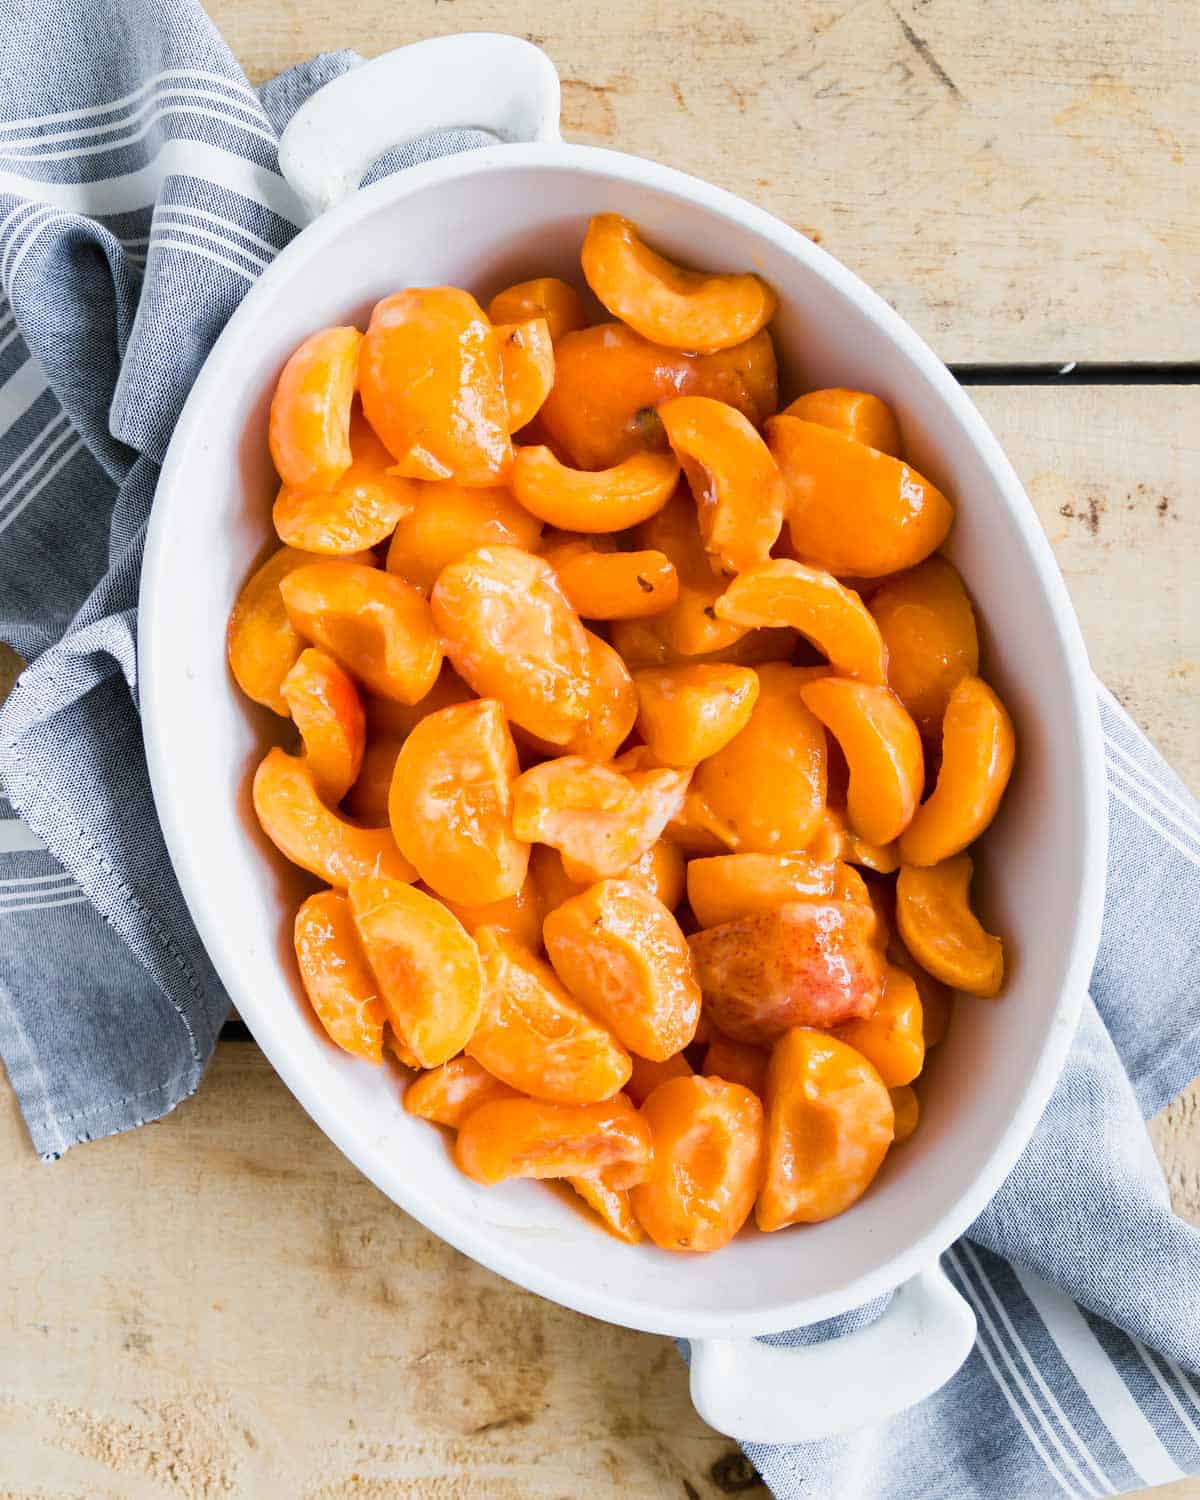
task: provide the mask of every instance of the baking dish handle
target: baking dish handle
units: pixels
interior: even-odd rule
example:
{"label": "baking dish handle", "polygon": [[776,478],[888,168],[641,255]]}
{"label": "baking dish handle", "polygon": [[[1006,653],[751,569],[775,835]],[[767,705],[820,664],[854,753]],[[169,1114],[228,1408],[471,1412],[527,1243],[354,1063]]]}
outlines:
{"label": "baking dish handle", "polygon": [[560,85],[554,65],[542,50],[516,36],[488,33],[467,33],[434,38],[382,54],[323,86],[295,114],[282,134],[278,154],[281,173],[315,218],[357,189],[369,167],[388,150],[438,130],[460,127],[485,129],[506,143],[559,140]]}
{"label": "baking dish handle", "polygon": [[814,1441],[878,1424],[932,1395],[955,1374],[969,1353],[976,1335],[975,1314],[936,1263],[898,1289],[884,1313],[873,1324],[839,1338],[804,1346],[775,1346],[755,1340],[696,1339],[691,1341],[690,1396],[699,1415],[716,1429],[742,1442],[772,1444]]}

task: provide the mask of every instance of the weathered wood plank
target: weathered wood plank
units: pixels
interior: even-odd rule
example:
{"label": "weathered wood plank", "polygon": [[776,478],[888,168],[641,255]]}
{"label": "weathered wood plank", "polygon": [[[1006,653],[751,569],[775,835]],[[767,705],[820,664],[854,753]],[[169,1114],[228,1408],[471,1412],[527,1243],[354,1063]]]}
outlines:
{"label": "weathered wood plank", "polygon": [[732,189],[814,236],[889,298],[949,362],[1192,360],[1200,346],[1200,84],[1194,62],[1194,9],[1184,0],[1133,6],[1125,0],[1075,0],[1049,7],[1032,0],[990,6],[946,0],[832,0],[809,6],[766,6],[747,0],[670,5],[639,0],[453,0],[357,0],[353,5],[314,0],[207,0],[208,10],[256,82],[318,51],[349,47],[370,55],[434,34],[492,29],[525,35],[547,48],[563,76],[563,129],[568,138],[656,158]]}

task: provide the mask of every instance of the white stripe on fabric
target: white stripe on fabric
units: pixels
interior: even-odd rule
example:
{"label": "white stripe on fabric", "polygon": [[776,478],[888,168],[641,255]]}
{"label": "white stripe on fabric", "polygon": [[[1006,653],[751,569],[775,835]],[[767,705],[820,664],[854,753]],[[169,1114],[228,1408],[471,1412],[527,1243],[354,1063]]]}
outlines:
{"label": "white stripe on fabric", "polygon": [[[1021,1407],[1016,1394],[981,1338],[976,1343],[987,1364],[999,1389],[1023,1428],[1032,1446],[1042,1460],[1047,1471],[1063,1491],[1074,1500],[1083,1499],[1069,1483],[1041,1441]],[[1044,1430],[1045,1423],[1041,1413],[1032,1403],[1020,1377],[1002,1344],[988,1310],[964,1271],[954,1248],[946,1252],[947,1258],[956,1270],[961,1287],[974,1307],[979,1318],[1012,1373]]]}
{"label": "white stripe on fabric", "polygon": [[0,262],[0,275],[7,283],[8,277],[8,265],[13,256],[24,243],[26,235],[35,230],[38,224],[63,212],[47,205],[40,205],[18,225],[14,225],[9,233]]}
{"label": "white stripe on fabric", "polygon": [[162,240],[165,234],[188,235],[210,242],[241,255],[261,272],[269,262],[268,258],[255,251],[236,243],[230,236],[218,234],[202,227],[185,222],[163,224],[164,215],[156,215],[155,228],[150,237],[151,247]]}
{"label": "white stripe on fabric", "polygon": [[205,248],[182,240],[155,235],[151,241],[151,248],[185,250],[228,268],[241,276],[251,285],[257,278],[253,273],[229,259]]}
{"label": "white stripe on fabric", "polygon": [[1192,1420],[1151,1354],[1139,1340],[1129,1335],[1131,1341],[1143,1363],[1150,1372],[1174,1409],[1181,1423],[1199,1449],[1200,1447],[1200,1430]]}
{"label": "white stripe on fabric", "polygon": [[33,904],[0,903],[0,915],[39,911],[89,902],[85,894],[72,897]]}
{"label": "white stripe on fabric", "polygon": [[139,129],[107,142],[99,142],[75,148],[69,147],[43,152],[30,149],[18,152],[0,152],[0,159],[12,163],[50,162],[80,159],[126,148],[141,140],[151,132],[160,119],[178,115],[192,115],[230,125],[262,140],[271,147],[277,146],[277,138],[271,131],[226,113],[222,113],[199,104],[164,105],[157,109]]}
{"label": "white stripe on fabric", "polygon": [[[48,389],[48,382],[42,367],[35,357],[31,356],[0,386],[0,436],[19,421]],[[7,475],[0,475],[1,483]]]}
{"label": "white stripe on fabric", "polygon": [[1200,1415],[1200,1394],[1192,1384],[1188,1376],[1174,1360],[1164,1358],[1167,1367],[1189,1399],[1196,1411]]}
{"label": "white stripe on fabric", "polygon": [[256,202],[298,227],[307,222],[308,216],[296,195],[277,172],[262,167],[235,153],[209,143],[180,138],[165,142],[150,162],[136,171],[91,182],[57,184],[9,171],[0,171],[0,190],[95,218],[119,214],[153,205],[160,196],[163,182],[170,175],[192,176]]}
{"label": "white stripe on fabric", "polygon": [[1110,772],[1118,776],[1146,803],[1185,837],[1195,841],[1196,852],[1200,854],[1200,832],[1170,808],[1162,804],[1142,782],[1110,757],[1106,756],[1106,763]]}
{"label": "white stripe on fabric", "polygon": [[71,220],[73,216],[63,210],[55,210],[40,222],[25,239],[20,250],[14,258],[7,273],[6,282],[10,290],[15,287],[17,275],[25,259],[45,229],[63,220]]}
{"label": "white stripe on fabric", "polygon": [[[16,877],[5,879],[0,879],[0,887],[8,887],[12,888],[65,882],[76,883],[73,876],[63,870],[52,874],[33,877]],[[0,891],[0,899],[6,894],[13,894],[11,890],[7,892]]]}
{"label": "white stripe on fabric", "polygon": [[1200,831],[1200,815],[1193,804],[1186,801],[1152,775],[1110,735],[1104,735],[1107,746],[1120,757],[1137,777],[1148,786],[1152,787],[1180,814]]}
{"label": "white stripe on fabric", "polygon": [[33,488],[14,507],[9,509],[0,519],[0,535],[18,518],[23,511],[45,488],[50,482],[85,446],[83,439],[79,438],[63,451],[62,455]]}
{"label": "white stripe on fabric", "polygon": [[6,349],[21,338],[20,330],[13,330],[0,339],[0,354]]}
{"label": "white stripe on fabric", "polygon": [[[236,233],[264,252],[269,260],[279,253],[279,248],[240,225],[207,211],[180,204],[166,204],[158,207],[155,213],[155,223],[159,224],[168,217],[189,219],[194,218],[216,225],[228,234]],[[127,243],[134,244],[140,242],[135,239]],[[142,237],[143,244],[147,237]]]}
{"label": "white stripe on fabric", "polygon": [[0,854],[38,851],[46,848],[44,842],[20,819],[0,819]]}
{"label": "white stripe on fabric", "polygon": [[[42,447],[54,433],[54,443],[69,436],[72,430],[65,414],[59,410],[0,475],[0,486],[4,486],[33,453]],[[45,461],[48,454],[44,454],[17,483],[23,482]]]}
{"label": "white stripe on fabric", "polygon": [[1192,864],[1200,869],[1200,856],[1179,840],[1170,832],[1149,815],[1145,808],[1135,802],[1110,780],[1108,784],[1109,794],[1116,798],[1137,815],[1141,821],[1156,832]]}
{"label": "white stripe on fabric", "polygon": [[108,103],[62,111],[35,117],[27,117],[0,124],[0,132],[33,130],[62,121],[87,119],[122,110],[126,112],[147,94],[166,80],[176,79],[183,80],[190,79],[223,86],[237,94],[250,99],[261,108],[261,102],[248,84],[221,74],[199,69],[167,69],[153,75],[137,89]]}
{"label": "white stripe on fabric", "polygon": [[1159,1436],[1133,1396],[1075,1303],[1067,1295],[1015,1263],[1012,1269],[1078,1383],[1144,1486],[1160,1485],[1186,1477],[1161,1442]]}
{"label": "white stripe on fabric", "polygon": [[29,201],[28,196],[23,194],[22,199],[0,222],[0,238],[3,238],[8,231],[10,226],[14,226],[14,221],[24,214],[36,212],[39,206],[37,201]]}
{"label": "white stripe on fabric", "polygon": [[[1008,1334],[1011,1348],[1022,1363],[1077,1451],[1095,1478],[1095,1484],[1079,1468],[1074,1458],[1039,1409],[1045,1430],[1080,1483],[1093,1494],[1116,1494],[1115,1486],[1103,1471],[1068,1417],[1061,1404],[1050,1388],[1029,1349],[1022,1338],[972,1246],[964,1240],[962,1248],[976,1273],[979,1282]],[[1029,1394],[1030,1404],[1036,1407],[1033,1397]]]}
{"label": "white stripe on fabric", "polygon": [[[255,130],[270,124],[264,111],[205,87],[192,85],[163,83],[153,90],[152,95],[133,108],[122,113],[122,117],[104,124],[68,127],[60,130],[38,133],[26,141],[5,140],[0,136],[0,153],[14,160],[46,159],[40,148],[57,142],[95,140],[107,133],[130,129],[135,121],[152,110],[151,120],[157,118],[159,106],[169,97],[181,101],[192,99],[221,104],[227,112],[219,117],[238,125],[246,125],[242,115],[251,116]],[[125,144],[125,140],[115,139],[108,144],[113,147]],[[128,140],[136,139],[138,135],[129,135]]]}

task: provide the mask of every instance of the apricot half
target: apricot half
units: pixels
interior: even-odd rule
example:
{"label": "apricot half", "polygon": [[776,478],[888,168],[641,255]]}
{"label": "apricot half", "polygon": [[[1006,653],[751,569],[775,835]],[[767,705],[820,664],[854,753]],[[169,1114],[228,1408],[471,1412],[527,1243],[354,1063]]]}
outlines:
{"label": "apricot half", "polygon": [[582,297],[569,283],[555,277],[542,277],[516,284],[497,293],[489,303],[487,311],[493,325],[521,323],[538,317],[546,321],[552,341],[556,342],[566,334],[586,326],[588,321]]}
{"label": "apricot half", "polygon": [[662,553],[654,550],[603,552],[589,547],[571,548],[570,555],[548,554],[569,603],[582,618],[597,620],[632,619],[661,614],[677,601],[679,588],[675,565]]}
{"label": "apricot half", "polygon": [[711,275],[685,269],[648,248],[632,221],[615,214],[599,214],[590,221],[580,256],[588,285],[608,311],[647,338],[671,348],[708,353],[729,348],[753,336],[772,318],[778,302],[772,290],[752,273]]}
{"label": "apricot half", "polygon": [[311,1005],[327,1034],[341,1049],[375,1063],[381,1063],[386,1011],[378,995],[378,986],[360,949],[348,902],[341,893],[329,889],[309,896],[298,909],[294,925],[294,944],[302,983]]}
{"label": "apricot half", "polygon": [[508,427],[510,432],[518,431],[532,420],[546,399],[554,380],[554,353],[549,326],[545,318],[540,316],[524,321],[495,325],[495,334],[500,346],[502,384],[508,411]]}
{"label": "apricot half", "polygon": [[767,911],[797,900],[829,896],[833,893],[834,865],[815,861],[803,853],[780,855],[735,853],[691,860],[687,868],[687,890],[689,905],[702,928],[715,927],[755,912]]}
{"label": "apricot half", "polygon": [[280,375],[271,403],[268,438],[272,459],[285,487],[327,489],[336,483],[351,465],[350,421],[362,334],[353,326],[323,329],[304,340],[289,358]]}
{"label": "apricot half", "polygon": [[386,568],[428,596],[443,568],[481,546],[507,545],[535,551],[542,531],[541,522],[521,507],[505,486],[466,486],[453,481],[429,483],[409,482],[414,493],[412,511],[397,522],[388,551]]}
{"label": "apricot half", "polygon": [[1002,940],[986,932],[969,905],[969,890],[974,864],[968,855],[960,854],[931,867],[902,866],[897,881],[897,920],[900,936],[912,956],[927,972],[951,988],[984,997],[994,997],[1000,990],[1005,969]]}
{"label": "apricot half", "polygon": [[714,607],[723,590],[723,580],[717,576],[701,538],[696,509],[685,492],[677,492],[662,509],[639,526],[633,535],[638,546],[663,552],[675,566],[679,582],[677,603],[653,620],[653,632],[665,645],[668,658],[677,660],[726,651],[748,633],[748,628],[719,619]]}
{"label": "apricot half", "polygon": [[717,753],[747,726],[759,693],[759,679],[752,668],[701,664],[644,670],[635,677],[639,703],[638,727],[647,746],[656,759],[666,765],[693,766]]}
{"label": "apricot half", "polygon": [[878,397],[869,393],[843,388],[826,388],[806,393],[789,404],[780,414],[832,428],[882,453],[898,457],[901,451],[901,439],[898,423],[890,407]]}
{"label": "apricot half", "polygon": [[873,449],[834,429],[786,415],[767,422],[768,443],[788,488],[788,525],[796,557],[840,576],[875,578],[918,564],[943,543],[953,521],[953,508],[943,493],[904,462]]}
{"label": "apricot half", "polygon": [[995,816],[1011,774],[1015,753],[1015,738],[1011,717],[993,690],[979,677],[962,677],[952,691],[943,718],[941,762],[934,791],[916,812],[900,841],[900,857],[906,865],[934,865],[965,848],[986,829]]}
{"label": "apricot half", "polygon": [[518,448],[511,476],[512,491],[522,506],[533,515],[554,526],[587,534],[620,531],[650,517],[667,502],[679,478],[679,465],[671,453],[634,453],[611,468],[596,471],[567,468],[546,446]]}
{"label": "apricot half", "polygon": [[407,1086],[402,1103],[408,1113],[457,1130],[473,1110],[492,1100],[517,1097],[517,1091],[491,1074],[471,1057],[459,1054],[434,1068],[422,1072]]}
{"label": "apricot half", "polygon": [[455,1153],[457,1164],[468,1177],[486,1186],[512,1178],[571,1178],[601,1175],[610,1188],[625,1188],[643,1179],[653,1154],[650,1128],[624,1094],[607,1101],[582,1106],[519,1098],[495,1100],[471,1112],[459,1130]]}
{"label": "apricot half", "polygon": [[884,582],[872,595],[869,608],[879,627],[887,652],[888,682],[926,736],[937,736],[950,695],[960,680],[978,672],[979,652],[976,624],[970,600],[957,570],[945,559],[935,555],[914,568]]}
{"label": "apricot half", "polygon": [[922,1008],[917,988],[911,976],[895,965],[887,964],[881,997],[872,1015],[846,1023],[837,1029],[838,1037],[856,1049],[873,1064],[885,1085],[890,1089],[909,1084],[919,1075],[924,1065],[925,1049]]}
{"label": "apricot half", "polygon": [[334,658],[314,647],[304,650],[282,684],[282,691],[304,746],[304,756],[324,800],[331,803],[339,802],[359,775],[365,744],[365,716],[356,685]]}
{"label": "apricot half", "polygon": [[395,471],[405,477],[430,480],[454,479],[464,484],[492,485],[506,475],[512,456],[499,341],[492,326],[472,296],[454,287],[404,289],[382,300],[374,307],[359,359],[359,383],[365,415],[396,461]]}

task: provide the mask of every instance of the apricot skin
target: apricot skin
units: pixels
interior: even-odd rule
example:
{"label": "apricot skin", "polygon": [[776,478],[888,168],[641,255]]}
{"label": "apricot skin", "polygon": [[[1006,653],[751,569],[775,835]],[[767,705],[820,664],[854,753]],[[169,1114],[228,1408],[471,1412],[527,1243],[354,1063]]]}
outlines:
{"label": "apricot skin", "polygon": [[284,485],[295,488],[327,488],[336,483],[351,464],[349,427],[362,334],[352,326],[323,329],[304,340],[290,357],[280,375],[271,404],[268,439],[273,460]]}
{"label": "apricot skin", "polygon": [[514,1177],[532,1178],[589,1176],[602,1173],[609,1187],[626,1188],[644,1177],[653,1153],[649,1127],[623,1094],[609,1101],[579,1107],[523,1098],[495,1100],[471,1112],[459,1130],[455,1154],[457,1164],[468,1177],[486,1186]]}
{"label": "apricot skin", "polygon": [[888,653],[888,681],[926,737],[937,737],[950,695],[961,678],[978,673],[979,650],[974,611],[960,576],[947,559],[934,555],[917,567],[884,582],[872,596],[869,607],[878,624]]}
{"label": "apricot skin", "polygon": [[386,1011],[378,996],[376,983],[359,948],[347,899],[339,893],[329,889],[313,894],[301,904],[294,921],[294,945],[302,983],[316,1015],[332,1041],[347,1052],[377,1064],[381,1062]]}

